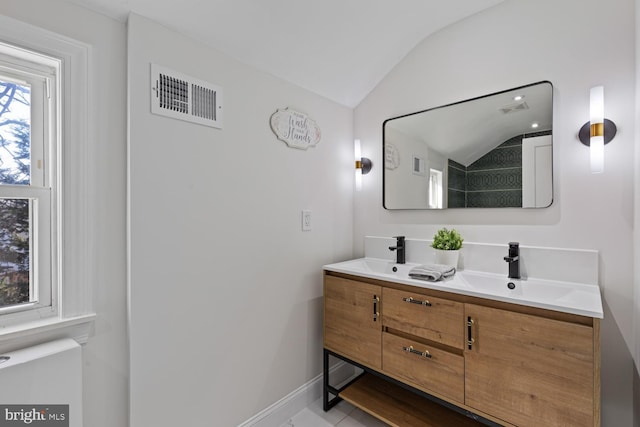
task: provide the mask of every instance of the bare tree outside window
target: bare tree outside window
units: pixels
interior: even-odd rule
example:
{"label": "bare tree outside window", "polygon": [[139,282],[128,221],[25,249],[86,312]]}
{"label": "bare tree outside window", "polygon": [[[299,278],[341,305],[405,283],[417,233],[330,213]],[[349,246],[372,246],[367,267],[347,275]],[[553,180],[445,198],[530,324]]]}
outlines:
{"label": "bare tree outside window", "polygon": [[[30,200],[25,198],[0,198],[0,308],[31,301],[30,288]],[[31,126],[30,87],[4,80],[0,76],[0,185],[30,185],[31,151]]]}

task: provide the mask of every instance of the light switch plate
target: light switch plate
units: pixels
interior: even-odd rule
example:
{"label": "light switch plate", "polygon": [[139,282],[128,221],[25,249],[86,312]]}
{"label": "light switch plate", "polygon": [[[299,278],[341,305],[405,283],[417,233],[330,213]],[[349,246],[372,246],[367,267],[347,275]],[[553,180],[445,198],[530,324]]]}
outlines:
{"label": "light switch plate", "polygon": [[302,219],[302,231],[310,231],[312,228],[312,219],[311,210],[302,210],[301,221]]}

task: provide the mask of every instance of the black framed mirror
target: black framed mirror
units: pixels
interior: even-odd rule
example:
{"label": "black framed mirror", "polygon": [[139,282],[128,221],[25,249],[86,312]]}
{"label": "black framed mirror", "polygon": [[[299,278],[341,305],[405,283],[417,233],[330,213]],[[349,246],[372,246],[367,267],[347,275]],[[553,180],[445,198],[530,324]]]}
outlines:
{"label": "black framed mirror", "polygon": [[385,120],[383,124],[383,205],[385,209],[493,208],[503,207],[542,208],[550,206],[553,200],[552,158],[553,86],[549,81],[539,82]]}

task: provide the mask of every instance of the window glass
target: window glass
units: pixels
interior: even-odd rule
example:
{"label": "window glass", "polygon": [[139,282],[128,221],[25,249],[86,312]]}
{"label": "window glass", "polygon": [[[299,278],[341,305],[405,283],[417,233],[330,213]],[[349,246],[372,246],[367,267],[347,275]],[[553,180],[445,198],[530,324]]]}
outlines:
{"label": "window glass", "polygon": [[31,92],[30,85],[15,83],[0,75],[0,184],[27,185],[31,183],[30,175],[31,163]]}
{"label": "window glass", "polygon": [[0,198],[0,308],[34,301],[35,296],[31,286],[31,264],[30,260],[31,248],[31,205],[30,199]]}

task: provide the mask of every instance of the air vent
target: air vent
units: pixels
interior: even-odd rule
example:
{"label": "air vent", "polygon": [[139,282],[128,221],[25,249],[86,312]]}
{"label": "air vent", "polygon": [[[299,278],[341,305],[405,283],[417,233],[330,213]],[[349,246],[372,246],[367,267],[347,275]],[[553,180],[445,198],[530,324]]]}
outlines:
{"label": "air vent", "polygon": [[425,174],[425,163],[424,158],[419,157],[414,155],[413,158],[413,172],[414,174],[424,176]]}
{"label": "air vent", "polygon": [[503,114],[507,114],[530,109],[527,103],[525,101],[513,104],[501,107],[499,109]]}
{"label": "air vent", "polygon": [[222,129],[222,88],[213,84],[168,69],[155,64],[151,64],[151,80],[152,84],[151,97],[151,113],[182,120]]}

